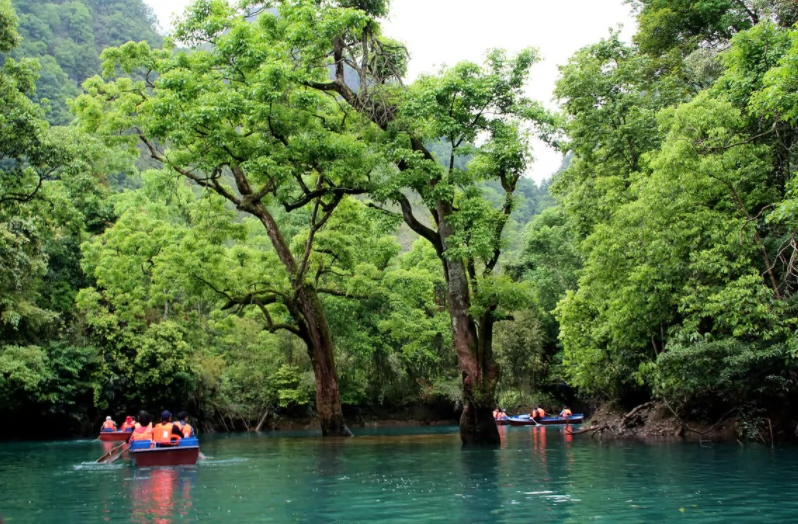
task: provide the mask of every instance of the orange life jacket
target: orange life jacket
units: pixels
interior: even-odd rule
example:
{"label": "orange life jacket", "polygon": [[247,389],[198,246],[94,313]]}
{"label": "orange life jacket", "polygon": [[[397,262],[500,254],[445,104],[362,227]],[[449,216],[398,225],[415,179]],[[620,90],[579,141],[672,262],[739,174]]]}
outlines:
{"label": "orange life jacket", "polygon": [[572,415],[572,413],[570,409],[564,409],[561,414],[562,417],[571,417]]}
{"label": "orange life jacket", "polygon": [[165,444],[178,443],[181,438],[172,433],[173,424],[169,422],[158,424],[154,427],[153,434],[153,442],[160,444]]}
{"label": "orange life jacket", "polygon": [[130,423],[124,422],[121,427],[121,431],[126,431],[134,429],[136,427],[136,423],[130,422],[132,423]]}
{"label": "orange life jacket", "polygon": [[180,429],[181,429],[184,438],[190,438],[193,432],[193,428],[187,423],[182,421],[178,421],[177,424]]}
{"label": "orange life jacket", "polygon": [[537,417],[542,419],[543,418],[545,417],[545,412],[542,408],[538,408],[535,413]]}
{"label": "orange life jacket", "polygon": [[499,410],[494,410],[493,412],[493,416],[495,420],[499,419]]}
{"label": "orange life jacket", "polygon": [[106,420],[103,424],[102,428],[105,429],[110,429],[115,431],[117,427],[114,421]]}
{"label": "orange life jacket", "polygon": [[145,427],[140,424],[141,423],[136,423],[136,426],[130,438],[131,441],[144,440],[153,440],[153,432],[152,423]]}

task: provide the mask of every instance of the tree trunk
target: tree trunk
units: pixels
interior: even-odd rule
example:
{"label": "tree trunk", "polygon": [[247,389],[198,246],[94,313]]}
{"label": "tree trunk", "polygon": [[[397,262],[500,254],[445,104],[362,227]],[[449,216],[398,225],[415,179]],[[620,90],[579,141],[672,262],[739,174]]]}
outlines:
{"label": "tree trunk", "polygon": [[297,294],[298,304],[305,321],[300,323],[300,330],[307,345],[308,353],[314,369],[316,388],[316,409],[323,436],[352,436],[351,432],[345,424],[342,411],[334,358],[334,346],[331,333],[317,291],[306,284]]}
{"label": "tree trunk", "polygon": [[[470,312],[470,295],[468,278],[464,262],[460,260],[444,259],[448,296],[454,343],[463,380],[463,411],[460,421],[460,430],[461,440],[464,445],[485,444],[500,444],[500,438],[498,429],[492,414],[495,403],[495,390],[498,378],[498,366],[493,362],[491,346],[493,321],[484,322],[478,336],[476,323]],[[453,232],[445,217],[449,214],[446,204],[439,204],[438,208],[441,219],[439,229],[444,251],[448,248],[447,241]],[[492,312],[488,312],[485,316],[489,319]]]}
{"label": "tree trunk", "polygon": [[316,387],[316,409],[323,436],[353,436],[344,422],[334,359],[334,343],[322,304],[315,289],[309,285],[302,282],[302,275],[296,276],[298,272],[297,264],[274,219],[262,204],[258,203],[252,208],[265,227],[278,256],[290,274],[301,280],[296,283],[296,307],[286,304],[293,319],[297,322],[300,336],[306,344],[309,356],[313,365]]}

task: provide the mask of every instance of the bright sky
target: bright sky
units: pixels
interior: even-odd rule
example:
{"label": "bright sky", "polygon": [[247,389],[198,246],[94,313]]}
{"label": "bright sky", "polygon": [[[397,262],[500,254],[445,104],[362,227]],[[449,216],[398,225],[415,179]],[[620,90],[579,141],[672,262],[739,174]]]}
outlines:
{"label": "bright sky", "polygon": [[[452,65],[462,60],[481,61],[489,48],[503,48],[513,52],[533,45],[540,50],[544,61],[533,68],[529,94],[534,98],[556,108],[552,93],[558,74],[557,66],[564,64],[575,51],[606,36],[611,28],[623,26],[622,36],[628,40],[634,32],[635,24],[628,4],[621,0],[497,0],[487,3],[482,0],[392,0],[390,18],[383,24],[385,34],[404,42],[411,53],[409,81],[421,73],[433,73],[442,65]],[[528,174],[537,181],[547,178],[558,169],[561,159],[560,155],[540,143],[534,145],[536,162]],[[168,30],[175,13],[180,13],[192,0],[145,0],[153,7],[163,27]]]}

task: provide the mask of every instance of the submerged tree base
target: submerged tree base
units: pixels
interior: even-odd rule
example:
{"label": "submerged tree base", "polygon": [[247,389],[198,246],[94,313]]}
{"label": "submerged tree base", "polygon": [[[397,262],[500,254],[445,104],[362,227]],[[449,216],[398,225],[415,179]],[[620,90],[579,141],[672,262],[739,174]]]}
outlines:
{"label": "submerged tree base", "polygon": [[476,445],[498,445],[501,441],[496,423],[493,416],[491,407],[476,407],[466,403],[460,420],[460,433],[462,444],[467,446]]}
{"label": "submerged tree base", "polygon": [[345,424],[341,423],[342,424],[322,424],[322,436],[327,437],[353,437],[354,435]]}

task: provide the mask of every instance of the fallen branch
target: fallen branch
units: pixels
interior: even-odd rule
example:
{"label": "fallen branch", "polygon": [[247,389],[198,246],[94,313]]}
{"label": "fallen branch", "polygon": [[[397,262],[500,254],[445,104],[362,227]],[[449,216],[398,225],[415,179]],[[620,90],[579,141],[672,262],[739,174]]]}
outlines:
{"label": "fallen branch", "polygon": [[609,425],[605,424],[598,425],[594,425],[589,428],[582,429],[578,431],[566,431],[565,434],[568,435],[577,435],[587,433],[591,433],[595,434],[596,432],[603,433],[606,429],[611,429]]}
{"label": "fallen branch", "polygon": [[624,428],[629,426],[629,423],[643,411],[655,405],[656,401],[651,401],[640,405],[636,407],[628,413],[622,417],[622,419],[617,430],[620,432]]}

